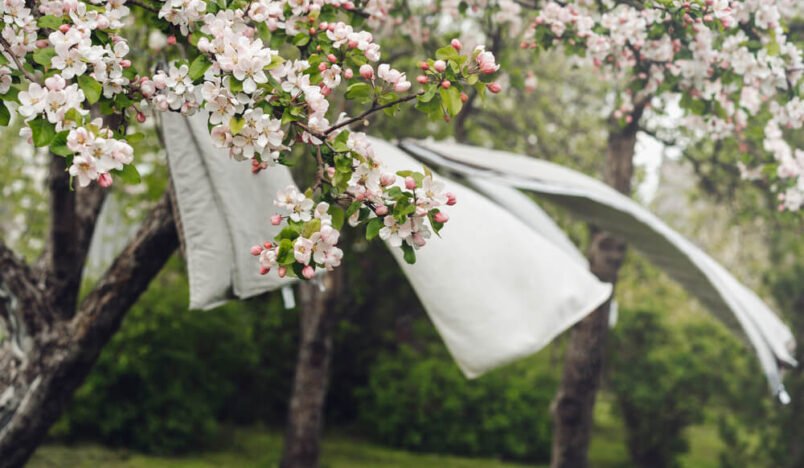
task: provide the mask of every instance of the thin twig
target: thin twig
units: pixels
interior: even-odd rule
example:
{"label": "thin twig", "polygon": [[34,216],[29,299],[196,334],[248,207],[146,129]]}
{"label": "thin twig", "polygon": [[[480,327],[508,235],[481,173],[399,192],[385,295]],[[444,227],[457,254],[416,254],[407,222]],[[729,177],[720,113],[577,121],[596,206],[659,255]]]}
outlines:
{"label": "thin twig", "polygon": [[424,91],[419,91],[418,93],[412,94],[380,106],[374,106],[356,117],[346,120],[335,125],[324,131],[323,135],[325,136],[340,128],[362,120],[369,115],[380,110],[405,102],[412,100],[420,95],[424,94]]}
{"label": "thin twig", "polygon": [[127,0],[127,4],[136,6],[143,9],[151,12],[158,15],[159,14],[159,10],[158,10],[154,7],[147,5],[136,0]]}
{"label": "thin twig", "polygon": [[11,57],[14,62],[21,73],[30,81],[35,83],[39,83],[35,76],[29,73],[23,66],[16,54],[11,51],[11,47],[7,40],[0,35],[0,44]]}

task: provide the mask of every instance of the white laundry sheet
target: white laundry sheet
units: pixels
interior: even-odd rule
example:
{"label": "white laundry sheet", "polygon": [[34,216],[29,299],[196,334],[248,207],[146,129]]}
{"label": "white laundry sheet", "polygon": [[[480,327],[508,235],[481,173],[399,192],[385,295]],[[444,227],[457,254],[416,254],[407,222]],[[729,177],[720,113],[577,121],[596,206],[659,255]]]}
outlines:
{"label": "white laundry sheet", "polygon": [[228,151],[215,148],[207,128],[207,114],[199,112],[189,119],[173,112],[162,113],[161,128],[177,201],[188,270],[191,309],[209,309],[235,298],[245,299],[292,283],[290,278],[280,279],[276,274],[260,275],[257,261],[250,253],[250,247],[272,239],[279,233],[280,227],[271,225],[269,218],[275,211],[273,204],[277,191],[293,183],[290,173],[283,167],[252,174],[250,162],[239,162],[229,159]]}
{"label": "white laundry sheet", "polygon": [[[609,298],[613,288],[592,275],[567,245],[559,246],[514,215],[474,191],[452,181],[445,181],[449,190],[456,194],[460,203],[447,209],[451,219],[442,231],[442,238],[433,235],[425,248],[417,251],[417,263],[411,266],[403,261],[400,248],[390,248],[460,368],[469,377],[475,377],[487,371],[538,351]],[[249,255],[249,246],[277,234],[267,219],[276,211],[271,203],[277,190],[292,183],[288,169],[280,165],[253,176],[245,165],[231,161],[225,151],[214,149],[207,131],[205,116],[201,113],[189,119],[166,112],[162,127],[179,208],[190,280],[191,308],[210,308],[228,299],[249,297],[288,284],[274,275],[259,276],[255,258]],[[420,164],[395,146],[379,140],[373,140],[376,154],[393,170],[420,169]]]}
{"label": "white laundry sheet", "polygon": [[753,346],[773,392],[783,401],[789,400],[781,381],[779,363],[795,366],[797,362],[792,355],[795,345],[794,337],[789,329],[756,294],[744,286],[708,255],[642,206],[603,183],[573,170],[548,162],[510,153],[456,144],[418,141],[402,142],[402,148],[434,168],[463,175],[480,191],[495,198],[494,185],[505,185],[532,192],[565,208],[579,217],[621,237],[681,284],[734,333]]}
{"label": "white laundry sheet", "polygon": [[[458,203],[445,209],[450,219],[441,232],[441,238],[432,235],[426,246],[416,252],[417,260],[412,266],[404,262],[401,250],[395,247],[391,250],[462,371],[470,378],[540,350],[559,334],[586,316],[609,298],[612,290],[611,285],[601,282],[571,253],[552,243],[550,239],[495,203],[472,190],[451,180],[445,180],[447,191],[455,193]],[[392,170],[421,170],[421,164],[398,148],[381,140],[371,139],[375,154]]]}

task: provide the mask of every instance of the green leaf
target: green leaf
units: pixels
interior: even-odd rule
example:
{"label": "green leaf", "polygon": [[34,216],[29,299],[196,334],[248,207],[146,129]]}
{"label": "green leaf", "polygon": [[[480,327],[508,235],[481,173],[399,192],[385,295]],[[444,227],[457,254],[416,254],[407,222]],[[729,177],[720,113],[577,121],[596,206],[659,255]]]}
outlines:
{"label": "green leaf", "polygon": [[48,16],[43,16],[38,19],[37,24],[40,28],[58,29],[63,22],[63,18],[50,15],[46,15]]}
{"label": "green leaf", "polygon": [[33,53],[33,59],[36,63],[46,67],[50,67],[51,63],[51,59],[57,54],[53,48],[44,48],[42,49],[36,49]]}
{"label": "green leaf", "polygon": [[313,233],[320,231],[321,225],[321,221],[319,218],[315,218],[305,224],[301,235],[306,238],[310,238]]}
{"label": "green leaf", "polygon": [[299,236],[299,230],[291,226],[285,226],[281,231],[275,238],[275,240],[280,241],[283,239],[294,240]]}
{"label": "green leaf", "polygon": [[229,84],[230,89],[233,93],[237,93],[242,92],[243,89],[242,82],[238,80],[233,77],[230,77]]}
{"label": "green leaf", "polygon": [[388,104],[398,99],[398,95],[394,93],[387,93],[378,97],[378,103],[382,105]]}
{"label": "green leaf", "polygon": [[99,100],[103,89],[101,84],[93,78],[88,75],[82,75],[78,77],[78,83],[84,94],[89,104],[94,104]]}
{"label": "green leaf", "polygon": [[125,136],[126,141],[130,144],[134,144],[144,139],[145,135],[142,133],[133,133],[135,134],[130,134]]}
{"label": "green leaf", "polygon": [[135,185],[141,183],[141,176],[135,166],[130,164],[124,166],[122,170],[113,170],[112,173],[119,176],[123,181],[129,184]]}
{"label": "green leaf", "polygon": [[293,241],[288,239],[284,239],[280,241],[279,248],[277,254],[277,261],[279,265],[286,266],[296,262],[293,253]]}
{"label": "green leaf", "polygon": [[417,101],[426,103],[432,100],[436,93],[438,89],[438,85],[434,84],[428,86],[425,92],[421,95],[417,97]]}
{"label": "green leaf", "polygon": [[38,147],[48,146],[56,134],[55,130],[55,126],[46,119],[42,117],[39,117],[29,122],[29,125],[32,131],[32,138],[35,146]]}
{"label": "green leaf", "polygon": [[50,146],[49,148],[51,152],[57,155],[65,157],[70,156],[75,153],[69,149],[66,144],[69,131],[65,130],[56,134],[52,141],[50,142]]}
{"label": "green leaf", "polygon": [[377,236],[380,230],[384,226],[384,222],[382,218],[376,217],[378,218],[372,218],[368,223],[366,227],[366,239],[371,240]]}
{"label": "green leaf", "polygon": [[463,103],[460,97],[460,91],[454,86],[449,87],[451,88],[445,89],[441,88],[439,92],[446,108],[450,116],[454,116],[458,114],[462,107]]}
{"label": "green leaf", "polygon": [[337,155],[334,159],[336,170],[343,173],[352,173],[352,159],[348,157],[340,155]]}
{"label": "green leaf", "polygon": [[332,217],[331,224],[335,229],[340,230],[344,224],[345,218],[344,210],[337,206],[331,205],[328,211],[329,215]]}
{"label": "green leaf", "polygon": [[264,66],[264,70],[270,70],[279,66],[284,62],[284,58],[278,55],[272,55],[271,58],[271,62],[265,68]]}
{"label": "green leaf", "polygon": [[3,101],[0,101],[0,126],[4,127],[8,125],[10,121],[10,113],[8,109],[5,105]]}
{"label": "green leaf", "polygon": [[780,45],[775,40],[768,43],[767,43],[766,47],[768,54],[768,55],[773,56],[777,55],[781,52]]}
{"label": "green leaf", "polygon": [[241,117],[233,116],[229,122],[229,127],[232,135],[237,135],[241,131],[245,124],[245,119]]}
{"label": "green leaf", "polygon": [[345,152],[349,151],[347,143],[349,135],[349,131],[341,131],[338,135],[334,141],[333,141],[332,145],[335,151],[340,152]]}
{"label": "green leaf", "polygon": [[304,33],[300,33],[295,36],[294,35],[293,43],[295,46],[300,47],[306,46],[310,41],[310,36]]}
{"label": "green leaf", "polygon": [[358,201],[354,201],[349,207],[346,212],[346,217],[348,217],[352,216],[355,212],[359,211],[362,205],[362,203]]}
{"label": "green leaf", "polygon": [[443,60],[455,59],[460,55],[457,50],[451,46],[446,46],[441,48],[436,51],[436,58]]}
{"label": "green leaf", "polygon": [[414,264],[416,261],[416,255],[414,249],[409,244],[403,243],[401,247],[403,251],[403,257],[407,264]]}
{"label": "green leaf", "polygon": [[348,99],[354,99],[367,98],[370,94],[371,90],[371,86],[366,83],[354,83],[348,87],[345,96]]}
{"label": "green leaf", "polygon": [[65,119],[79,124],[79,125],[83,122],[83,118],[77,108],[70,108],[65,114]]}
{"label": "green leaf", "polygon": [[206,71],[212,64],[207,58],[205,54],[200,54],[191,64],[188,72],[188,76],[194,81],[198,80],[203,76]]}

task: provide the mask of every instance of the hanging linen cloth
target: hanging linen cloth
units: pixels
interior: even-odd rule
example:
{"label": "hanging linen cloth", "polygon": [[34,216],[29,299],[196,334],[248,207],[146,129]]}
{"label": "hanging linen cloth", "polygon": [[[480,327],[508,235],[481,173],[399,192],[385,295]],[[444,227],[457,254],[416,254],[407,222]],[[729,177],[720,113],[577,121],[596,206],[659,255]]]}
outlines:
{"label": "hanging linen cloth", "polygon": [[753,346],[773,393],[783,401],[790,400],[781,382],[780,363],[791,366],[798,365],[792,354],[796,342],[790,330],[755,293],[740,283],[724,268],[708,255],[645,208],[602,182],[565,167],[545,161],[510,153],[463,145],[441,142],[405,141],[400,147],[431,166],[463,175],[479,190],[490,197],[495,197],[493,186],[487,183],[505,185],[534,193],[566,209],[578,217],[618,236],[640,251],[644,256],[681,284],[687,291],[700,300],[715,317],[725,324],[732,333]]}

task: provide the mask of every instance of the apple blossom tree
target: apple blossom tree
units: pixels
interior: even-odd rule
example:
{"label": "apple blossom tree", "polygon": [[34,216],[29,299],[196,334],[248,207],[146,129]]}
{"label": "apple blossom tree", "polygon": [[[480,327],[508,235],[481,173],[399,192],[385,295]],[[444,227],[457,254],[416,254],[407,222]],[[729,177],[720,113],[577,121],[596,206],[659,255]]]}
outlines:
{"label": "apple blossom tree", "polygon": [[[609,129],[603,179],[622,193],[630,194],[637,134],[642,131],[675,145],[691,147],[710,140],[740,149],[741,157],[731,168],[773,194],[782,217],[800,218],[804,189],[804,152],[791,144],[793,133],[803,128],[804,108],[800,98],[803,72],[802,54],[789,27],[802,12],[802,4],[793,0],[768,1],[750,0],[580,0],[558,1],[530,0],[449,0],[407,8],[402,22],[414,40],[431,40],[430,30],[458,36],[465,45],[477,41],[489,44],[511,76],[504,74],[500,79],[518,83],[528,91],[539,86],[534,72],[518,78],[507,61],[512,53],[502,45],[504,35],[537,57],[544,51],[563,51],[580,70],[608,84],[607,109]],[[585,466],[594,401],[602,367],[609,303],[575,326],[565,362],[564,378],[553,408],[555,423],[553,466]],[[591,270],[604,280],[615,284],[626,246],[620,240],[593,227],[589,252]]]}
{"label": "apple blossom tree", "polygon": [[[5,335],[0,360],[0,459],[3,466],[22,466],[78,386],[124,314],[178,244],[169,190],[148,216],[139,233],[79,305],[78,290],[91,232],[108,187],[117,182],[138,183],[140,179],[134,147],[143,136],[138,130],[147,119],[163,112],[178,112],[186,116],[206,111],[211,138],[234,159],[252,162],[243,168],[257,174],[276,165],[292,165],[289,155],[295,147],[315,161],[315,180],[308,188],[287,187],[272,203],[283,211],[270,218],[274,225],[286,224],[278,236],[252,248],[258,272],[312,278],[317,267],[331,270],[339,265],[343,253],[337,246],[342,225],[363,226],[368,240],[378,236],[404,251],[405,260],[415,262],[415,252],[450,219],[443,208],[457,202],[426,169],[389,173],[363,134],[349,129],[380,110],[391,117],[408,102],[434,120],[457,116],[471,87],[474,93],[499,92],[502,87],[489,79],[500,69],[493,54],[480,45],[466,50],[458,39],[422,58],[415,86],[402,72],[383,62],[380,48],[369,29],[386,23],[391,5],[381,1],[167,0],[8,0],[0,3],[4,23],[0,40],[0,124],[22,121],[21,137],[51,153],[49,184],[51,203],[50,238],[41,261],[29,266],[0,240],[0,315]],[[349,102],[358,111],[334,115],[333,99]]]}

